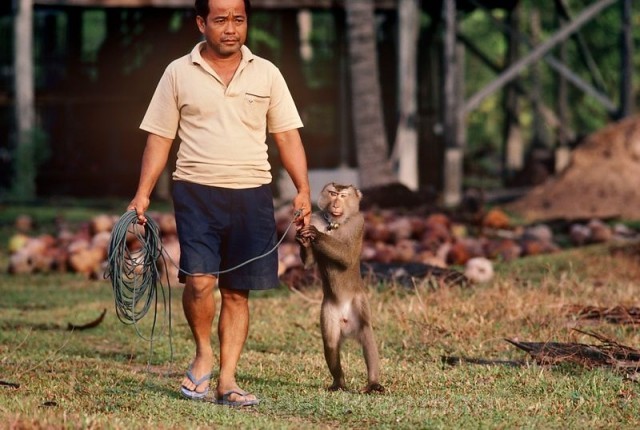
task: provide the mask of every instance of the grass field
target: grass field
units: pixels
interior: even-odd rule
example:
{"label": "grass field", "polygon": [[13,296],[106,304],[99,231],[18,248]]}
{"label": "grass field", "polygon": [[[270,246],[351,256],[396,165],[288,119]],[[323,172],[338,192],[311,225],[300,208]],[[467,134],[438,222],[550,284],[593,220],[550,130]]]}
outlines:
{"label": "grass field", "polygon": [[[585,247],[499,265],[497,277],[489,284],[472,287],[434,288],[430,282],[411,290],[392,285],[370,284],[370,298],[383,369],[382,382],[388,390],[384,395],[361,395],[366,376],[361,353],[354,343],[347,343],[342,353],[350,392],[327,392],[330,378],[324,362],[318,324],[320,292],[316,287],[296,294],[283,287],[273,292],[252,294],[252,324],[237,377],[243,387],[259,396],[262,404],[254,408],[233,409],[209,403],[182,400],[177,386],[192,358],[192,341],[180,307],[181,287],[172,287],[172,334],[170,343],[165,317],[159,318],[157,339],[152,346],[116,318],[110,282],[90,281],[71,274],[21,277],[0,273],[0,428],[255,428],[538,428],[582,429],[587,428],[640,428],[640,386],[624,372],[610,368],[590,368],[565,363],[549,367],[534,363],[525,353],[504,340],[598,343],[573,328],[596,332],[631,347],[640,348],[638,327],[597,321],[587,324],[566,314],[565,305],[637,306],[640,289],[640,247],[636,244]],[[521,361],[522,365],[443,364],[442,356]],[[93,329],[68,332],[67,323],[82,324],[97,318],[104,308],[108,311],[103,322]],[[151,325],[151,314],[137,328],[147,336]],[[1,250],[0,262],[6,263],[6,250]]]}

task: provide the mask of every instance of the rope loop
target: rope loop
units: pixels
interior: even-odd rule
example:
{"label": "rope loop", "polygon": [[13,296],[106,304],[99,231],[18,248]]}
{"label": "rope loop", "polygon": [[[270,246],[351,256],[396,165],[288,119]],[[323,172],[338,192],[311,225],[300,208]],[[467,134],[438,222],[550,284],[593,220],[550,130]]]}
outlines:
{"label": "rope loop", "polygon": [[[153,219],[149,217],[144,227],[138,224],[135,210],[131,210],[123,214],[113,228],[108,249],[107,269],[105,273],[105,278],[110,278],[113,289],[116,313],[121,322],[128,325],[134,325],[146,315],[154,304],[154,323],[150,340],[152,340],[157,318],[158,292],[157,286],[160,280],[158,261],[162,254],[162,245],[158,225]],[[164,289],[161,287],[162,301],[166,304]],[[169,301],[169,317],[170,315],[170,299]],[[136,325],[136,331],[140,334]]]}

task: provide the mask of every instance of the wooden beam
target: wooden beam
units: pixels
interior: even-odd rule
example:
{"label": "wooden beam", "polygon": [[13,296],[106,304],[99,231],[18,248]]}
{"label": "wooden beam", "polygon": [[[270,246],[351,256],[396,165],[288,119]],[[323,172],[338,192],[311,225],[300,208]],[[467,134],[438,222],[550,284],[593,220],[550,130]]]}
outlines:
{"label": "wooden beam", "polygon": [[[545,54],[543,60],[560,75],[577,88],[586,94],[596,99],[601,105],[605,107],[611,116],[615,116],[618,110],[618,108],[612,100],[600,90],[605,86],[599,84],[595,87],[583,79],[563,63],[550,54]],[[505,25],[492,15],[487,7],[483,8],[487,11],[487,15],[495,25],[502,29],[505,34],[521,40],[532,50],[534,46],[525,35],[518,32]],[[588,65],[589,51],[582,52],[586,64],[591,69]],[[484,7],[474,0],[468,0],[479,7]],[[566,18],[570,25],[572,19]],[[597,73],[597,66],[596,70],[591,73]]]}
{"label": "wooden beam", "polygon": [[[35,5],[48,6],[72,6],[100,8],[111,7],[128,8],[151,7],[184,8],[193,8],[194,0],[33,0]],[[329,9],[338,6],[343,7],[345,0],[252,0],[251,3],[253,9],[291,9],[306,8]],[[375,9],[395,9],[399,0],[375,0]]]}
{"label": "wooden beam", "polygon": [[458,205],[462,200],[463,157],[464,143],[458,140],[461,136],[459,128],[463,126],[460,121],[464,116],[464,112],[459,102],[459,68],[460,66],[456,41],[457,27],[456,0],[444,0],[442,10],[444,25],[443,48],[443,73],[444,77],[443,92],[443,128],[445,147],[443,177],[443,202],[445,206],[453,207]]}
{"label": "wooden beam", "polygon": [[417,111],[418,104],[417,95],[417,58],[420,17],[419,0],[400,0],[399,10],[398,77],[399,75],[398,94],[399,118],[393,155],[397,157],[398,165],[398,180],[414,191],[419,188],[418,167],[418,144]]}

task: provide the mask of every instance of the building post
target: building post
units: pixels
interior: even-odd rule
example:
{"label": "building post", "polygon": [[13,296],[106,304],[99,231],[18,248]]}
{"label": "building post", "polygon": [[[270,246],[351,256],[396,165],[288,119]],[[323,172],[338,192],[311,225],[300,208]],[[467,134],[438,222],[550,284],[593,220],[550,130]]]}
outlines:
{"label": "building post", "polygon": [[35,160],[35,101],[33,51],[33,0],[15,0],[16,4],[14,31],[14,75],[15,97],[16,133],[16,144],[14,162],[14,180],[13,189],[15,197],[25,200],[35,197],[35,182],[37,166]]}
{"label": "building post", "polygon": [[443,62],[444,89],[443,100],[443,131],[445,144],[443,190],[443,202],[445,206],[456,206],[461,202],[462,194],[463,164],[463,146],[459,140],[462,135],[459,130],[460,121],[463,117],[460,111],[458,81],[460,75],[458,68],[460,67],[457,55],[456,35],[457,31],[456,0],[444,0],[442,13],[444,25]]}

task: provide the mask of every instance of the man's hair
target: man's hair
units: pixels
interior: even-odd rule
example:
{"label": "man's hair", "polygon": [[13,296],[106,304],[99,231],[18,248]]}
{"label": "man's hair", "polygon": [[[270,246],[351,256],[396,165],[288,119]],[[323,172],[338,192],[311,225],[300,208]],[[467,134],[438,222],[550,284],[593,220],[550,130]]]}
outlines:
{"label": "man's hair", "polygon": [[[209,0],[195,0],[194,8],[197,16],[201,16],[205,21],[209,13]],[[244,0],[245,12],[248,19],[251,12],[251,5],[250,0]]]}

